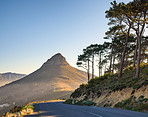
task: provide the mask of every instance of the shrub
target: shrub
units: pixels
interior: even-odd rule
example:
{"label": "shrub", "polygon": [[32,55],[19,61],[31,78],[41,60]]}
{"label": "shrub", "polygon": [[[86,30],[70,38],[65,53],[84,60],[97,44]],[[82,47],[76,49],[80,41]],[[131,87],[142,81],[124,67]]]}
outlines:
{"label": "shrub", "polygon": [[22,107],[19,107],[15,106],[11,109],[10,110],[11,113],[15,113],[21,111],[22,109]]}
{"label": "shrub", "polygon": [[32,105],[27,105],[21,109],[25,109],[30,108],[34,110],[34,106]]}
{"label": "shrub", "polygon": [[83,102],[83,106],[84,105],[92,106],[93,104],[93,106],[97,104],[91,101],[85,101],[87,102]]}
{"label": "shrub", "polygon": [[108,104],[108,103],[103,106],[105,107],[111,107],[112,105],[113,104]]}
{"label": "shrub", "polygon": [[148,104],[143,104],[143,103],[139,105],[138,108],[140,110],[144,110],[148,111]]}
{"label": "shrub", "polygon": [[148,111],[148,102],[147,104],[148,99],[146,98],[143,97],[145,96],[140,96],[136,102],[136,97],[132,96],[128,99],[120,102],[118,102],[115,106],[115,107],[120,108],[131,110],[138,111]]}
{"label": "shrub", "polygon": [[72,99],[68,99],[63,103],[68,104],[72,104]]}
{"label": "shrub", "polygon": [[122,103],[123,102],[118,102],[117,105],[116,103],[114,107],[121,108],[123,106]]}

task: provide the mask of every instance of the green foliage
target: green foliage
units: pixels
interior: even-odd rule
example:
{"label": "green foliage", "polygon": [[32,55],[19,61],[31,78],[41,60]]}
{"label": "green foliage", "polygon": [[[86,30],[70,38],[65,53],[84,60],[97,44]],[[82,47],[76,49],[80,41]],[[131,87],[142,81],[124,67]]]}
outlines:
{"label": "green foliage", "polygon": [[79,100],[81,101],[75,101],[74,104],[77,105],[83,105],[83,100]]}
{"label": "green foliage", "polygon": [[25,106],[21,109],[25,109],[30,108],[34,110],[34,106],[32,105],[27,105]]}
{"label": "green foliage", "polygon": [[68,99],[63,103],[68,104],[72,104],[72,99]]}
{"label": "green foliage", "polygon": [[18,112],[22,110],[22,107],[18,106],[20,107],[17,106],[14,106],[11,110],[10,108],[10,113],[14,113]]}
{"label": "green foliage", "polygon": [[95,105],[97,104],[91,101],[86,101],[82,103],[84,104],[82,105],[89,105],[87,106]]}
{"label": "green foliage", "polygon": [[105,104],[104,103],[104,107],[111,107],[113,105],[111,104],[107,104],[109,103]]}
{"label": "green foliage", "polygon": [[81,100],[79,101],[77,101],[73,104],[78,105],[80,105],[93,106],[97,104],[91,101],[87,101]]}
{"label": "green foliage", "polygon": [[73,102],[73,104],[78,105],[82,105],[93,106],[97,104],[91,101],[80,100],[78,101],[79,100],[68,99],[63,103],[68,104],[72,104],[72,100]]}
{"label": "green foliage", "polygon": [[145,96],[141,96],[137,99],[139,100],[136,100],[136,97],[132,96],[130,98],[121,102],[118,102],[115,106],[115,107],[120,108],[131,110],[138,111],[148,111],[148,99],[146,98],[143,97]]}

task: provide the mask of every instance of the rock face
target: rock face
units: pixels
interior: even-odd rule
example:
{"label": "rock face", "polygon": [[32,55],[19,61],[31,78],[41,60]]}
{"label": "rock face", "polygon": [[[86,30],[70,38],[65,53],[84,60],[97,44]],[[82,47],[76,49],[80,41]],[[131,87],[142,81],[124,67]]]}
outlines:
{"label": "rock face", "polygon": [[[148,99],[148,85],[144,86],[136,90],[132,88],[125,88],[120,91],[120,90],[113,92],[112,92],[109,90],[104,90],[101,95],[98,96],[96,93],[96,95],[92,94],[94,95],[91,95],[91,92],[89,96],[86,97],[88,97],[87,102],[88,100],[93,102],[96,103],[96,106],[104,107],[106,105],[111,105],[108,107],[113,107],[119,102],[123,102],[121,101],[129,99],[132,96],[136,97],[136,101],[140,96],[142,96],[147,99]],[[73,99],[73,102],[76,101],[84,100],[86,96],[87,95],[82,93],[82,95],[76,98],[70,98]]]}
{"label": "rock face", "polygon": [[104,106],[106,104],[111,105],[111,107],[114,107],[116,103],[117,104],[119,102],[123,101],[121,100],[126,100],[130,98],[131,96],[135,96],[137,99],[141,96],[145,96],[143,97],[148,98],[148,85],[146,86],[144,86],[137,90],[136,89],[132,95],[133,89],[131,88],[127,88],[123,89],[120,91],[116,91],[111,93],[108,91],[104,91],[104,92],[98,99],[97,95],[96,97],[92,99],[94,103],[95,102],[98,106]]}
{"label": "rock face", "polygon": [[0,87],[4,85],[14,81],[22,78],[26,76],[25,74],[21,74],[8,72],[9,73],[4,73],[0,74]]}
{"label": "rock face", "polygon": [[16,105],[19,106],[26,104],[33,101],[46,100],[61,98],[64,98],[65,96],[69,96],[73,90],[74,91],[81,83],[86,83],[87,81],[87,77],[86,73],[75,68],[70,66],[67,62],[65,58],[59,53],[53,56],[42,65],[39,69],[25,77],[19,80],[15,81],[0,88],[0,105],[3,104],[7,103],[11,105],[9,108],[4,108],[0,110],[0,113],[5,112],[11,108],[15,102]]}

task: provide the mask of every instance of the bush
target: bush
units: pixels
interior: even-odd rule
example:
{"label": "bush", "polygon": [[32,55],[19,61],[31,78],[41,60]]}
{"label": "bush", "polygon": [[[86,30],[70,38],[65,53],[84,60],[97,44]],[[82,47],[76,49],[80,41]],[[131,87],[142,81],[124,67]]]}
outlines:
{"label": "bush", "polygon": [[68,99],[63,103],[68,104],[72,104],[72,99]]}
{"label": "bush", "polygon": [[87,101],[82,103],[84,104],[82,105],[92,106],[93,104],[93,106],[97,104],[91,101]]}
{"label": "bush", "polygon": [[139,105],[138,108],[141,112],[143,110],[148,111],[148,104],[143,104],[143,103]]}
{"label": "bush", "polygon": [[32,105],[27,105],[21,109],[25,109],[30,108],[34,110],[34,106]]}
{"label": "bush", "polygon": [[10,110],[11,113],[15,113],[21,111],[22,109],[22,107],[19,107],[15,106],[11,109]]}
{"label": "bush", "polygon": [[111,107],[112,105],[113,104],[108,104],[108,103],[103,106],[105,107]]}

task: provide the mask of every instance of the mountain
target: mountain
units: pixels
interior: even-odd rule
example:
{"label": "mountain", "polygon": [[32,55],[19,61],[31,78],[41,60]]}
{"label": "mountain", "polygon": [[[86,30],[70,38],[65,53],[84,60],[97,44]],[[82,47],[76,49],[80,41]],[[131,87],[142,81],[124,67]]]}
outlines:
{"label": "mountain", "polygon": [[22,74],[7,72],[9,73],[1,73],[1,75],[4,81],[5,80],[13,80],[14,79],[15,80],[21,78],[22,78],[27,75],[23,74]]}
{"label": "mountain", "polygon": [[0,81],[4,80],[3,79],[1,73],[0,76]]}
{"label": "mountain", "polygon": [[5,107],[0,110],[0,113],[8,111],[8,110],[14,106],[13,104],[16,104],[17,106],[21,106],[30,102],[34,101],[43,100],[47,100],[60,98],[64,98],[70,95],[72,91],[77,88],[82,83],[86,83],[87,81],[87,77],[86,73],[75,68],[69,65],[65,58],[59,53],[53,56],[42,65],[39,69],[25,77],[19,80],[13,82],[2,87],[0,87],[0,105],[3,104],[7,103],[11,105],[9,107]]}
{"label": "mountain", "polygon": [[21,74],[8,72],[9,73],[1,73],[0,76],[0,87],[13,81],[17,80],[26,76],[25,74]]}

